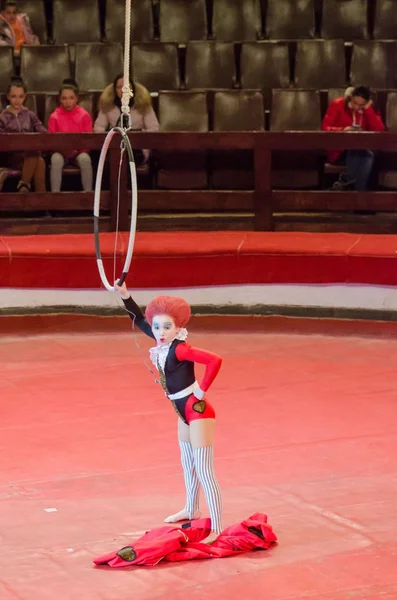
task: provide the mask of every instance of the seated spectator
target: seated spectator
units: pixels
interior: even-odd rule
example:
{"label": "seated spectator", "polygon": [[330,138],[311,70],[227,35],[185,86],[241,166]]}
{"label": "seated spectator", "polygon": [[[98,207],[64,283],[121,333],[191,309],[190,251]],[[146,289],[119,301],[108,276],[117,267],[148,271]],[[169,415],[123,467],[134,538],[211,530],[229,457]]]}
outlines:
{"label": "seated spectator", "polygon": [[39,45],[40,43],[38,37],[33,33],[28,16],[24,13],[17,13],[17,2],[14,0],[6,0],[4,3],[3,9],[0,13],[0,45],[9,45],[14,47],[14,55],[19,56],[21,47],[23,45]]}
{"label": "seated spectator", "polygon": [[[379,114],[374,108],[370,88],[363,86],[348,89],[344,97],[337,98],[329,106],[322,123],[322,131],[344,131],[348,132],[371,131],[384,131],[385,127]],[[335,183],[332,189],[340,190],[351,187],[358,191],[366,190],[374,161],[374,153],[369,150],[352,150],[342,151],[335,150],[328,152],[328,159],[329,163],[345,165],[345,171],[341,174],[339,181]]]}
{"label": "seated spectator", "polygon": [[[7,89],[7,97],[9,104],[6,108],[0,115],[0,133],[23,133],[46,132],[46,129],[35,113],[27,109],[24,105],[27,93],[26,85],[19,79],[13,79]],[[32,151],[30,152],[20,152],[12,153],[8,158],[8,166],[13,169],[22,170],[22,175],[17,188],[19,192],[28,192],[31,188],[31,183],[34,179],[35,192],[45,192],[45,162],[39,152]]]}
{"label": "seated spectator", "polygon": [[[77,83],[71,79],[65,79],[62,84],[59,94],[59,98],[60,106],[50,115],[48,123],[48,129],[50,133],[67,132],[92,132],[92,119],[89,113],[78,104],[79,98],[79,91]],[[86,193],[93,190],[93,174],[91,158],[88,152],[84,150],[77,150],[65,153],[56,152],[51,155],[51,170],[50,179],[52,192],[59,192],[61,188],[63,167],[67,164],[76,164],[80,169],[83,189]]]}
{"label": "seated spectator", "polygon": [[[106,87],[101,96],[99,102],[99,113],[94,125],[94,132],[102,133],[116,126],[120,125],[122,88],[124,83],[123,75],[119,74],[115,79],[113,83]],[[131,129],[145,131],[159,131],[159,124],[155,113],[153,109],[150,95],[147,89],[140,84],[132,82],[131,85],[133,95],[130,100]],[[146,149],[140,151],[134,150],[135,161],[138,165],[143,164],[149,159],[150,151]]]}

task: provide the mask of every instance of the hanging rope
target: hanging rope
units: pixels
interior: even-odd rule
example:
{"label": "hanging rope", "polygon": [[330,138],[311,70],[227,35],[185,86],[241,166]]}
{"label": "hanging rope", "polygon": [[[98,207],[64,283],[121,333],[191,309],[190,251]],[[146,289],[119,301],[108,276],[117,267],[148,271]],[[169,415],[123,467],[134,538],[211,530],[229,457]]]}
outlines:
{"label": "hanging rope", "polygon": [[130,128],[130,100],[133,95],[130,84],[130,61],[131,43],[130,39],[131,33],[131,0],[126,0],[125,17],[125,32],[124,55],[124,69],[121,105],[121,126],[126,129]]}
{"label": "hanging rope", "polygon": [[119,225],[120,192],[121,172],[123,157],[126,153],[130,170],[131,182],[131,215],[130,232],[127,252],[122,273],[118,279],[120,286],[124,282],[128,273],[132,259],[135,240],[137,217],[137,208],[138,196],[136,170],[133,152],[128,136],[131,121],[130,116],[130,101],[132,94],[129,78],[130,62],[130,40],[131,18],[131,0],[126,0],[125,44],[124,53],[124,79],[122,91],[121,126],[112,128],[106,136],[100,155],[96,179],[94,199],[94,232],[97,264],[100,277],[105,288],[110,291],[114,291],[114,286],[110,285],[105,272],[101,255],[100,240],[100,207],[103,173],[106,157],[113,137],[116,133],[121,136],[120,151],[121,151],[119,167],[117,199],[116,230],[114,250],[113,281],[115,281],[117,245]]}

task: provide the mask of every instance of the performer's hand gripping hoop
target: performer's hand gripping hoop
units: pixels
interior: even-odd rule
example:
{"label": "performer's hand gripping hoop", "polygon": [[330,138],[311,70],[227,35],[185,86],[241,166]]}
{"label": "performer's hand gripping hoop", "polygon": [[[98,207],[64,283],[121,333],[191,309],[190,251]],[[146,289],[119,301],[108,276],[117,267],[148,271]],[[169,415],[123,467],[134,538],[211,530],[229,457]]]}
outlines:
{"label": "performer's hand gripping hoop", "polygon": [[100,156],[96,180],[94,202],[94,228],[96,257],[99,273],[103,284],[108,291],[114,291],[115,287],[110,285],[104,270],[101,254],[99,236],[99,225],[100,203],[101,191],[104,166],[109,146],[115,134],[119,133],[122,138],[121,147],[122,151],[127,150],[131,179],[131,217],[129,241],[127,253],[122,273],[119,279],[120,286],[125,280],[129,270],[133,254],[136,230],[137,212],[137,183],[135,162],[130,142],[126,130],[119,127],[114,127],[106,136]]}

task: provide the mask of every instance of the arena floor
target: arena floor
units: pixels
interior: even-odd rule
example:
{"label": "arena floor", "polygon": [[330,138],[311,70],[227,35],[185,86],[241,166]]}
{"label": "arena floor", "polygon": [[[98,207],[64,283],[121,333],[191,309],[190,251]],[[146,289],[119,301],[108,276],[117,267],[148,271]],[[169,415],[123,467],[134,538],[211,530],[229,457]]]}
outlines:
{"label": "arena floor", "polygon": [[1,600],[114,600],[122,598],[138,600],[203,600],[241,598],[275,600],[395,600],[397,596],[397,503],[397,340],[393,337],[327,331],[295,332],[253,327],[250,319],[242,326],[221,317],[210,322],[195,318],[189,342],[222,354],[224,365],[209,393],[217,411],[216,470],[223,492],[225,526],[243,520],[255,512],[266,512],[280,543],[266,552],[254,552],[230,558],[121,569],[95,568],[91,559],[126,545],[150,529],[162,525],[163,517],[183,507],[184,491],[176,438],[176,416],[144,365],[151,340],[131,333],[128,318],[113,318],[97,328],[95,319],[79,329],[73,316],[60,321],[19,317],[18,326],[5,328],[0,339],[0,463],[0,517],[1,523],[0,594]]}

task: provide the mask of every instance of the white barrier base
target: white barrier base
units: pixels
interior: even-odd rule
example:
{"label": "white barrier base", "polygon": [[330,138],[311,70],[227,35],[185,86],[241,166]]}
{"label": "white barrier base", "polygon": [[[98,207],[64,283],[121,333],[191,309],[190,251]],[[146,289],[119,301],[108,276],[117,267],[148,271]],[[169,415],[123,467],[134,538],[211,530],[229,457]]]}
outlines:
{"label": "white barrier base", "polygon": [[[229,307],[233,313],[233,306],[289,306],[397,311],[397,288],[384,286],[352,285],[238,285],[192,288],[160,289],[149,289],[131,290],[134,299],[140,305],[146,305],[153,296],[161,294],[182,296],[193,306],[215,306]],[[116,309],[123,304],[116,294],[104,290],[18,289],[1,288],[0,293],[0,309],[27,309],[59,306],[82,307],[97,307],[101,309]]]}

